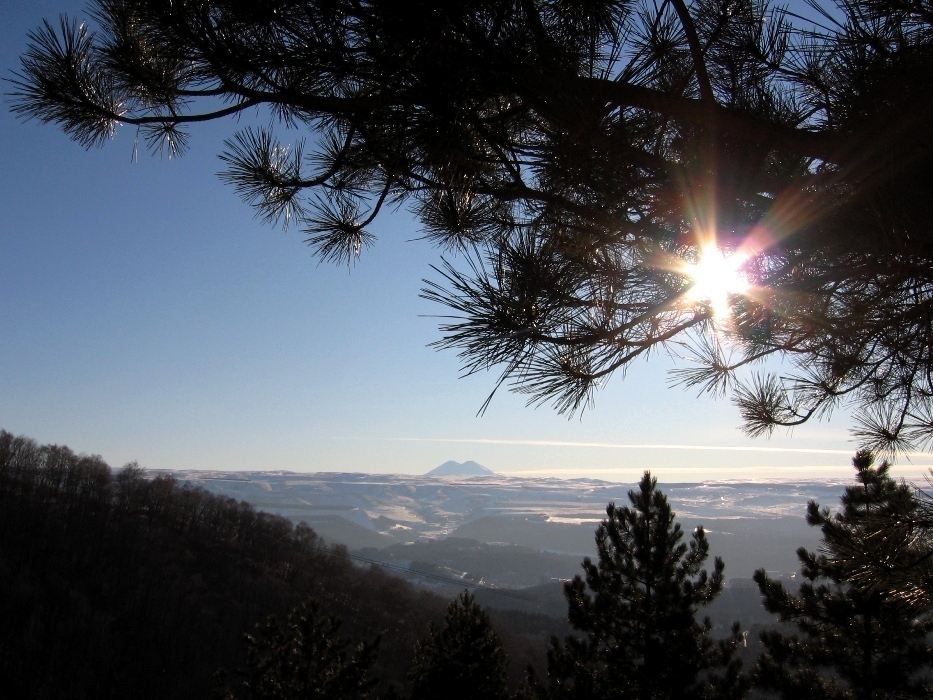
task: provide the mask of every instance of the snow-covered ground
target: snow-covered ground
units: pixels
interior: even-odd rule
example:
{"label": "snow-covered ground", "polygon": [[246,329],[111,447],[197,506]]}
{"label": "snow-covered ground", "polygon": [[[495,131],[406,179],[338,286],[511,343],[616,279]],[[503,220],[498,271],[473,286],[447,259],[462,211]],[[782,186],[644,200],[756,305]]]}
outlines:
{"label": "snow-covered ground", "polygon": [[[542,550],[580,555],[594,554],[593,533],[609,502],[626,505],[633,484],[620,484],[591,479],[526,478],[498,476],[420,476],[347,473],[237,472],[173,471],[175,478],[248,502],[261,509],[310,523],[327,541],[343,543],[354,550],[449,536],[466,537],[485,542],[520,544]],[[725,481],[694,483],[660,484],[687,532],[700,523],[707,529],[714,553],[722,554],[733,576],[749,576],[758,565],[786,574],[796,569],[795,549],[800,546],[815,547],[820,533],[808,528],[803,520],[807,501],[813,499],[825,506],[835,507],[848,481],[836,479],[800,481]]]}

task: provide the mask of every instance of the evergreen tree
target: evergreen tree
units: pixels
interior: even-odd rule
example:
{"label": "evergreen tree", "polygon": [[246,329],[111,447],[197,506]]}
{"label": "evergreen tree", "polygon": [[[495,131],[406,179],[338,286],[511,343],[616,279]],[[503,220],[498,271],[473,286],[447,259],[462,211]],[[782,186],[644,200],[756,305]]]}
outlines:
{"label": "evergreen tree", "polygon": [[414,664],[409,674],[413,684],[411,700],[503,700],[509,696],[506,681],[508,663],[498,637],[491,625],[487,615],[468,592],[464,591],[448,608],[443,628],[431,627],[429,637],[419,642],[415,648]]}
{"label": "evergreen tree", "polygon": [[889,698],[930,697],[933,692],[933,651],[928,638],[933,629],[933,615],[928,596],[901,595],[883,578],[865,578],[865,570],[878,571],[879,565],[897,571],[916,562],[919,554],[913,549],[918,537],[904,537],[904,528],[917,519],[919,503],[912,488],[891,478],[887,461],[874,468],[872,454],[859,451],[853,460],[858,484],[847,488],[841,499],[841,509],[834,514],[812,501],[808,504],[807,522],[822,529],[821,554],[798,549],[804,581],[796,594],[789,593],[780,582],[769,579],[763,569],[754,573],[767,609],[798,628],[802,636],[772,630],[761,634],[766,650],[756,666],[756,685],[789,700],[804,698],[842,700],[884,700]]}
{"label": "evergreen tree", "polygon": [[630,506],[619,508],[611,503],[596,533],[598,561],[584,560],[585,580],[579,576],[565,585],[571,625],[585,636],[567,638],[563,644],[554,638],[548,656],[548,693],[554,698],[633,698],[639,700],[686,700],[692,698],[738,698],[744,695],[748,682],[740,673],[740,662],[732,657],[740,639],[737,622],[729,639],[713,642],[709,617],[697,622],[697,609],[710,603],[722,590],[724,564],[717,556],[712,575],[701,568],[708,556],[709,545],[702,527],[695,529],[689,543],[681,542],[684,534],[656,480],[646,472],[637,489],[629,492]]}
{"label": "evergreen tree", "polygon": [[[340,621],[322,612],[318,602],[309,598],[291,611],[284,626],[273,615],[252,634],[247,634],[247,678],[244,684],[249,700],[336,700],[365,698],[375,682],[368,673],[376,657],[378,642],[357,644],[348,654],[349,642],[339,636]],[[218,694],[227,698],[234,697],[227,689]]]}
{"label": "evergreen tree", "polygon": [[[842,498],[843,509],[840,514],[843,527],[828,518],[814,505],[809,521],[820,526],[831,550],[834,564],[838,566],[844,580],[859,590],[877,592],[908,602],[918,610],[933,609],[933,500],[930,493],[903,484],[897,485],[889,478],[880,478],[869,470],[874,458],[870,452],[859,452],[853,461],[859,471],[857,478],[873,480],[863,486],[847,489]],[[888,464],[883,464],[878,471],[887,474]]]}
{"label": "evergreen tree", "polygon": [[[719,392],[733,386],[748,431],[754,435],[805,421],[847,401],[858,410],[856,436],[866,447],[893,448],[922,444],[933,436],[928,378],[933,367],[933,201],[930,174],[933,169],[933,11],[928,0],[830,0],[831,11],[803,10],[812,20],[766,0],[476,0],[451,4],[416,0],[91,0],[97,31],[69,18],[37,29],[12,81],[13,110],[23,118],[55,123],[82,146],[101,145],[126,123],[156,152],[183,153],[199,123],[261,112],[261,126],[246,126],[227,140],[223,178],[267,221],[300,228],[322,259],[349,264],[375,240],[370,226],[382,210],[407,202],[423,224],[425,237],[468,256],[466,263],[445,265],[423,293],[449,310],[440,345],[459,351],[467,372],[502,367],[500,382],[567,412],[585,408],[598,384],[666,343],[684,341],[698,364],[679,375],[684,383]],[[723,269],[723,254],[744,270],[751,292],[722,285],[721,293],[697,293],[698,261]],[[786,357],[794,370],[732,383],[737,369],[771,354]]]}

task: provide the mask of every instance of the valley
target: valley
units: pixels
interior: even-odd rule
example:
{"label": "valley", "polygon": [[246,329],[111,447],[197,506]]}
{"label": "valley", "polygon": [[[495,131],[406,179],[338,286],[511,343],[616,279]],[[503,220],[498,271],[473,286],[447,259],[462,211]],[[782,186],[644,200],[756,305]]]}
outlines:
{"label": "valley", "polygon": [[[522,609],[561,617],[565,611],[561,583],[579,573],[582,557],[595,555],[594,532],[609,502],[628,503],[627,492],[634,486],[591,479],[520,478],[497,475],[438,475],[412,476],[348,473],[297,473],[281,471],[230,472],[172,471],[174,478],[310,525],[326,542],[343,544],[358,565],[378,564],[393,573],[447,597],[466,587],[474,588],[485,606]],[[715,607],[724,609],[723,620],[740,611],[748,621],[768,621],[750,579],[754,570],[762,567],[778,578],[793,580],[798,573],[797,547],[817,548],[820,533],[807,525],[803,517],[808,499],[834,508],[847,482],[839,480],[778,481],[774,480],[661,484],[685,532],[702,525],[708,532],[712,556],[721,556],[726,564],[727,590]]]}

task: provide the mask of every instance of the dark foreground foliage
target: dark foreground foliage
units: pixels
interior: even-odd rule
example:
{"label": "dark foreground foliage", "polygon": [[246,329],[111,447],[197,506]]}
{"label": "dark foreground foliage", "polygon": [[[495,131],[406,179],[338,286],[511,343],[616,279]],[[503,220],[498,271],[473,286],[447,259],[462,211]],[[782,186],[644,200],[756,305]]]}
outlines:
{"label": "dark foreground foliage", "polygon": [[702,568],[710,549],[702,526],[693,532],[689,544],[682,541],[684,534],[657,482],[647,471],[637,489],[629,492],[630,506],[618,507],[609,503],[607,517],[596,530],[598,561],[584,560],[585,581],[580,575],[565,585],[570,621],[581,637],[568,637],[563,644],[555,638],[548,653],[548,697],[567,700],[613,698],[619,696],[650,700],[681,700],[707,698],[738,699],[744,696],[749,685],[735,656],[741,637],[737,622],[730,637],[717,643],[712,639],[710,618],[697,619],[699,608],[706,606],[722,592],[724,563],[717,556],[711,576]]}
{"label": "dark foreground foliage", "polygon": [[[217,688],[215,673],[224,668],[230,687],[238,692],[247,673],[249,653],[268,656],[274,624],[268,616],[283,620],[303,602],[313,598],[321,619],[340,618],[342,636],[354,643],[382,638],[377,654],[369,654],[376,697],[393,685],[405,693],[415,645],[444,614],[444,600],[374,568],[355,567],[342,546],[326,546],[308,525],[256,510],[245,502],[207,492],[166,475],[150,476],[133,463],[115,472],[98,456],[78,455],[65,446],[46,445],[0,430],[0,692],[3,697],[56,699],[107,698],[208,698]],[[496,611],[493,617],[513,664],[508,682],[517,688],[527,666],[544,663],[544,642],[559,624],[550,618],[513,611]],[[244,633],[252,633],[252,644],[243,644]],[[295,630],[294,620],[287,620],[284,628]]]}
{"label": "dark foreground foliage", "polygon": [[138,467],[129,466],[114,474],[100,457],[77,455],[66,447],[44,446],[0,431],[0,633],[0,671],[5,697],[79,700],[83,698],[209,698],[214,685],[213,674],[220,666],[233,671],[245,665],[243,635],[271,613],[283,617],[305,597],[313,594],[327,613],[341,617],[345,634],[354,639],[371,639],[381,634],[392,642],[381,647],[373,675],[403,684],[414,644],[443,612],[444,602],[376,569],[364,571],[353,566],[339,547],[325,548],[310,527],[254,510],[250,505],[184,485],[165,475],[148,479]]}
{"label": "dark foreground foliage", "polygon": [[468,592],[464,591],[459,598],[449,605],[443,627],[432,626],[429,636],[416,644],[414,664],[409,674],[413,682],[411,700],[433,700],[440,697],[449,700],[506,700],[510,696],[506,682],[508,662],[499,638],[492,626],[488,617]]}
{"label": "dark foreground foliage", "polygon": [[[247,651],[246,678],[242,684],[247,700],[351,700],[368,697],[376,681],[370,673],[377,656],[380,640],[354,645],[340,634],[341,621],[322,612],[320,604],[310,597],[290,612],[284,625],[273,615],[263,625],[257,625],[256,633],[246,635]],[[225,700],[234,700],[237,696],[226,683],[226,673],[220,672],[218,696]]]}
{"label": "dark foreground foliage", "polygon": [[891,478],[888,462],[874,468],[871,455],[860,451],[853,460],[858,484],[847,488],[841,500],[842,507],[835,515],[811,500],[806,518],[811,526],[820,527],[823,535],[820,553],[798,550],[804,580],[797,594],[787,591],[781,583],[770,579],[762,568],[754,573],[767,609],[795,627],[798,635],[771,629],[761,635],[766,649],[757,666],[758,685],[788,699],[805,697],[822,700],[879,700],[933,697],[933,648],[930,644],[933,621],[928,595],[912,595],[916,586],[892,589],[881,576],[863,577],[863,569],[881,559],[891,569],[910,568],[921,556],[917,549],[925,549],[927,559],[932,552],[915,525],[913,538],[898,536],[921,518],[921,505],[912,488]]}

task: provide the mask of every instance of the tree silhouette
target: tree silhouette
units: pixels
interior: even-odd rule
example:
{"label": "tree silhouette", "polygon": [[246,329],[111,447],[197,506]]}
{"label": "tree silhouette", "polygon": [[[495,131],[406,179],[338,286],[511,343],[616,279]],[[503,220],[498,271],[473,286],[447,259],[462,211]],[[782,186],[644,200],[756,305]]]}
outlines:
{"label": "tree silhouette", "polygon": [[[339,637],[340,621],[323,613],[317,601],[309,598],[291,611],[284,627],[276,617],[272,616],[262,625],[257,625],[256,633],[246,635],[247,649],[247,678],[244,685],[250,700],[308,700],[315,698],[334,700],[364,698],[375,683],[368,673],[377,653],[378,642],[357,644],[351,653],[346,652],[350,642]],[[234,698],[227,688],[217,694],[225,698]]]}
{"label": "tree silhouette", "polygon": [[708,617],[698,623],[696,617],[699,607],[707,605],[722,591],[724,563],[716,557],[712,576],[701,568],[708,556],[709,543],[701,526],[694,531],[689,544],[681,541],[684,535],[655,479],[646,471],[637,490],[629,492],[630,506],[618,508],[612,503],[596,533],[598,561],[584,560],[585,580],[579,576],[565,585],[571,625],[586,636],[567,638],[563,644],[554,638],[548,653],[548,695],[553,698],[603,698],[630,697],[645,700],[705,698],[742,698],[748,683],[740,673],[741,663],[732,657],[741,638],[737,622],[730,638],[716,643],[710,638],[711,624]]}
{"label": "tree silhouette", "polygon": [[[438,347],[458,349],[468,373],[499,367],[499,382],[568,413],[587,406],[597,385],[651,350],[665,347],[698,363],[679,369],[681,382],[717,393],[731,391],[752,436],[803,422],[847,402],[857,409],[854,433],[867,448],[897,450],[933,440],[933,325],[930,173],[933,169],[933,13],[927,0],[841,0],[809,19],[761,0],[590,0],[478,0],[450,5],[419,1],[283,0],[93,0],[98,34],[70,19],[38,28],[13,80],[13,108],[20,116],[57,124],[85,147],[101,145],[123,124],[134,125],[152,150],[177,155],[187,149],[193,124],[263,108],[280,124],[305,130],[305,137],[283,144],[270,127],[245,127],[226,141],[224,179],[269,222],[300,227],[322,259],[349,264],[374,241],[368,227],[383,208],[407,201],[421,220],[426,238],[465,254],[464,262],[444,262],[423,294],[448,308]],[[694,262],[717,260],[713,245],[740,267],[750,288],[700,294]],[[795,372],[746,375],[737,371],[771,354],[788,358]]]}
{"label": "tree silhouette", "polygon": [[888,571],[911,570],[917,560],[916,539],[903,537],[903,521],[916,518],[920,506],[912,488],[889,477],[887,462],[874,468],[871,453],[859,452],[853,460],[858,485],[847,487],[841,500],[842,508],[835,514],[811,501],[808,506],[807,522],[823,531],[821,554],[798,549],[804,580],[797,595],[788,592],[780,582],[769,579],[764,570],[754,573],[767,609],[798,628],[802,637],[773,630],[761,634],[767,650],[760,658],[756,670],[758,687],[780,693],[782,698],[873,699],[928,697],[933,693],[933,650],[928,639],[933,627],[933,611],[928,594],[916,596],[917,584],[891,586],[888,577],[865,577],[865,571],[878,571],[882,563]]}
{"label": "tree silhouette", "polygon": [[843,507],[838,520],[830,519],[814,505],[809,506],[808,521],[821,527],[834,563],[846,582],[865,592],[881,592],[888,596],[900,599],[920,609],[933,609],[933,501],[928,493],[902,483],[898,485],[888,474],[890,466],[886,461],[873,471],[874,457],[870,452],[860,451],[852,458],[860,485],[847,488],[841,500]]}
{"label": "tree silhouette", "polygon": [[487,615],[468,592],[464,591],[448,608],[443,628],[431,627],[429,637],[416,644],[414,663],[409,675],[412,682],[411,700],[431,700],[438,698],[453,700],[503,700],[509,697],[506,681],[508,663],[499,639],[492,627]]}

